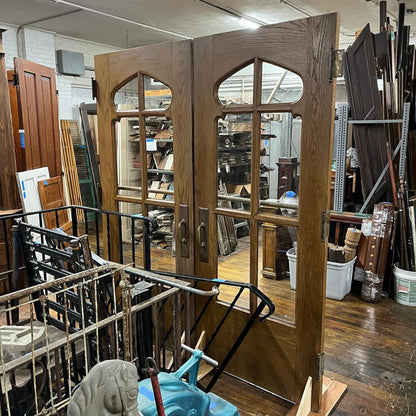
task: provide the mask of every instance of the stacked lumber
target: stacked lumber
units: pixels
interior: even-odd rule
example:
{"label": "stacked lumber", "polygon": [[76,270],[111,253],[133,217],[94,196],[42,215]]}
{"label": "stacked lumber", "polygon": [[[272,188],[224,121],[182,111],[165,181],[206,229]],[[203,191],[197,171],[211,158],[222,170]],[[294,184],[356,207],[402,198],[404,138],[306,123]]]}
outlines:
{"label": "stacked lumber", "polygon": [[[73,133],[76,141],[79,140],[79,130],[77,122],[72,120],[60,120],[61,134],[61,141],[62,157],[67,187],[69,196],[70,205],[82,205],[82,201],[78,176],[77,168],[73,146]],[[83,221],[83,214],[81,210],[77,210],[77,222]]]}

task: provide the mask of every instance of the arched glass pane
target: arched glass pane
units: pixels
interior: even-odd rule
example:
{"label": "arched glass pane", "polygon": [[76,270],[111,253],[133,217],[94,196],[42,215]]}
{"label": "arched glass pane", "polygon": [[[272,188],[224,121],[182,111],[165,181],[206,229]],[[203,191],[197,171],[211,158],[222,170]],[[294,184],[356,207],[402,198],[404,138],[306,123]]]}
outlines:
{"label": "arched glass pane", "polygon": [[131,80],[125,84],[117,91],[115,95],[114,102],[118,109],[122,111],[137,110],[139,106],[138,89],[138,78],[136,77]]}
{"label": "arched glass pane", "polygon": [[145,102],[144,106],[146,110],[159,109],[166,109],[170,104],[172,100],[172,92],[166,85],[159,81],[153,78],[147,76],[143,76]]}
{"label": "arched glass pane", "polygon": [[221,102],[226,105],[245,104],[253,104],[253,91],[254,69],[254,63],[247,66],[236,72],[222,82],[218,89],[218,97]]}
{"label": "arched glass pane", "polygon": [[303,82],[299,75],[296,74],[279,66],[264,62],[262,65],[262,95],[261,100],[262,104],[285,103],[292,103],[298,101],[302,95],[303,91]]}

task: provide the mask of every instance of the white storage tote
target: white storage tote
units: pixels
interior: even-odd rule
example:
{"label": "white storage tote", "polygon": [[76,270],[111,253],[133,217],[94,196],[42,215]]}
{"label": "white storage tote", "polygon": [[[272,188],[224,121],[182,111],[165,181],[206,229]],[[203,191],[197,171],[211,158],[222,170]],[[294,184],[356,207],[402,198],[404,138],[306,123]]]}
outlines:
{"label": "white storage tote", "polygon": [[[331,299],[342,300],[346,294],[348,294],[351,290],[353,271],[356,258],[355,256],[351,261],[344,263],[327,262],[327,272],[326,297]],[[296,290],[296,255],[293,247],[286,252],[289,262],[290,284],[292,290]]]}

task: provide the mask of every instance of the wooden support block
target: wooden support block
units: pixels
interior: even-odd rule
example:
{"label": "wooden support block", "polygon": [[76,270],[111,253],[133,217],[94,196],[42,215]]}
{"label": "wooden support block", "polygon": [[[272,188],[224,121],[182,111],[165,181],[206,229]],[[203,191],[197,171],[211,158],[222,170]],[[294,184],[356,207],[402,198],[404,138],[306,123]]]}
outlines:
{"label": "wooden support block", "polygon": [[300,409],[300,405],[302,404],[302,399],[299,405],[295,405],[287,414],[286,416],[328,416],[332,412],[347,390],[347,385],[343,383],[328,378],[324,376],[323,382],[323,386],[322,403],[321,410],[318,412],[309,411],[308,413],[297,413]]}

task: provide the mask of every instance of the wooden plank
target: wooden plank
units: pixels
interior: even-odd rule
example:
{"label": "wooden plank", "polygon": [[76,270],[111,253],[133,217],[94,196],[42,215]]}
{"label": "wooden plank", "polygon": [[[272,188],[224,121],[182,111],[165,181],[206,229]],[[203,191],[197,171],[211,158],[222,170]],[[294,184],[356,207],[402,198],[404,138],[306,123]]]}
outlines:
{"label": "wooden plank", "polygon": [[296,411],[296,416],[307,416],[311,410],[311,406],[312,386],[312,379],[313,378],[309,377],[306,384],[300,403],[299,402],[297,413]]}
{"label": "wooden plank", "polygon": [[[305,414],[304,409],[300,409],[300,405],[296,405],[285,415],[288,416],[327,416],[331,414],[331,413],[347,391],[347,385],[343,383],[333,380],[331,380],[324,376],[324,383],[322,401],[322,407],[319,412],[315,412],[311,411],[306,413]],[[297,412],[301,411],[301,413]]]}
{"label": "wooden plank", "polygon": [[[65,175],[65,178],[69,195],[69,201],[71,205],[83,205],[81,195],[78,175],[73,145],[71,128],[69,120],[61,120],[60,123],[61,127],[62,157]],[[83,214],[81,210],[77,210],[77,222],[83,222]],[[76,127],[72,126],[72,131],[76,130]]]}
{"label": "wooden plank", "polygon": [[8,82],[6,76],[5,57],[3,51],[2,33],[4,30],[0,29],[0,118],[0,152],[2,159],[0,173],[0,210],[16,209],[20,207],[20,203],[15,179],[16,167],[14,148],[11,112],[10,102],[8,90]]}
{"label": "wooden plank", "polygon": [[55,69],[41,65],[19,58],[14,58],[15,70],[19,79],[18,93],[19,107],[21,116],[20,121],[20,126],[25,132],[25,147],[24,151],[25,165],[26,170],[43,167],[48,167],[49,171],[52,176],[57,176],[61,174],[61,159],[59,137],[58,108],[56,93]]}
{"label": "wooden plank", "polygon": [[[56,208],[65,206],[64,199],[62,182],[62,178],[58,176],[38,182],[39,195],[42,207],[43,210]],[[44,213],[45,224],[46,228],[52,229],[57,228],[62,228],[64,232],[71,234],[72,224],[69,220],[67,209],[58,211],[57,219],[54,212]]]}

